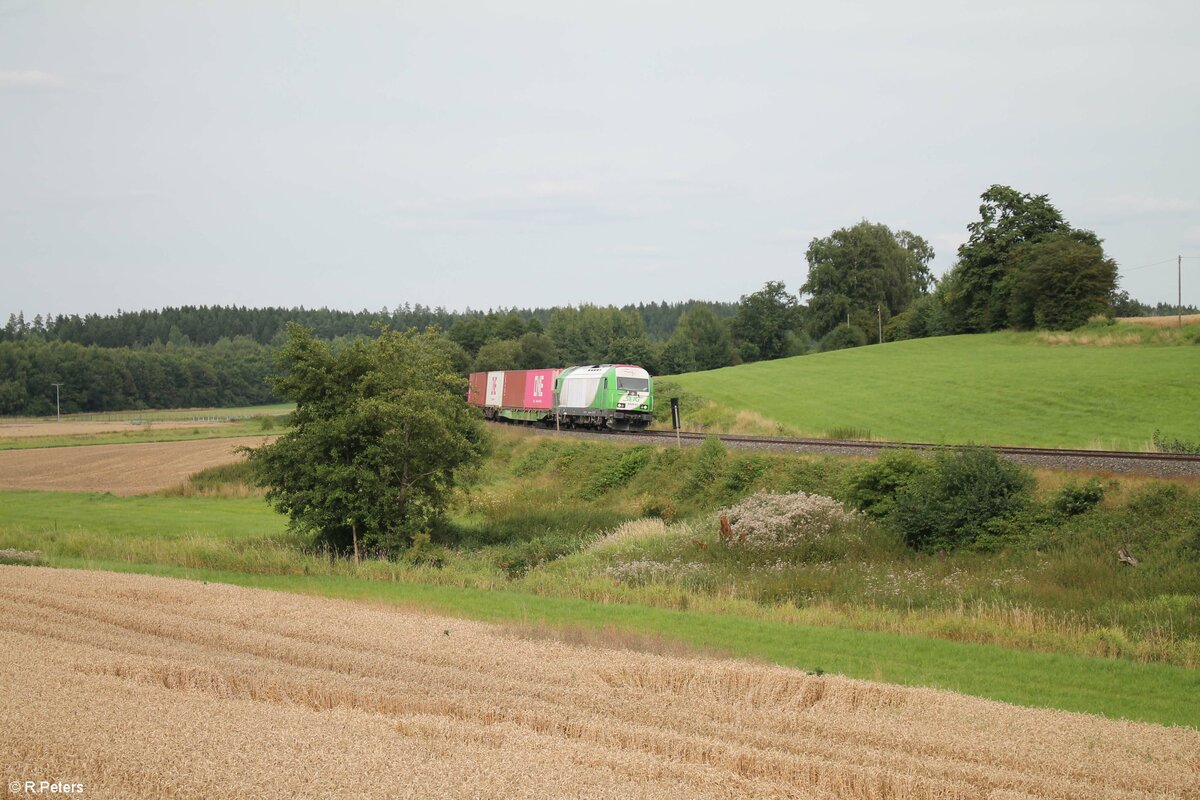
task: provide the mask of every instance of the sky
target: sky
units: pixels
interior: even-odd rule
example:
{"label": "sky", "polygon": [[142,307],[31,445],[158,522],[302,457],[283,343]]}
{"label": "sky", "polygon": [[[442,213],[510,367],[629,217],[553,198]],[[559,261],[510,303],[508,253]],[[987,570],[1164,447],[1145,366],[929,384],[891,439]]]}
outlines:
{"label": "sky", "polygon": [[[1072,225],[1097,231],[1120,266],[1122,288],[1144,302],[1176,302],[1176,255],[1200,256],[1200,5],[1194,2],[822,3],[494,2],[72,2],[0,0],[0,314],[90,313],[203,304],[381,309],[407,303],[475,309],[687,299],[734,300],[775,279],[800,289],[809,241],[865,219],[924,236],[935,248],[934,274],[948,270],[990,184],[1048,196]],[[1200,305],[1200,257],[1183,260],[1183,302]]]}

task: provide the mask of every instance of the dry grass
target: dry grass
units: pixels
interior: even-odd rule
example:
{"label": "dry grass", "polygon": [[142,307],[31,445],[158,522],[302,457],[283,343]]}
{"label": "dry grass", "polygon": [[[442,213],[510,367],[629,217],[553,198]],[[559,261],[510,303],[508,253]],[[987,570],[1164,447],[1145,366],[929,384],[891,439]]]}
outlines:
{"label": "dry grass", "polygon": [[[1165,328],[1178,327],[1180,320],[1179,315],[1168,315],[1164,316],[1142,317],[1130,317],[1118,318],[1119,322],[1155,328]],[[1200,314],[1193,314],[1189,315],[1183,315],[1182,320],[1184,325],[1200,324]]]}
{"label": "dry grass", "polygon": [[1128,346],[1143,344],[1143,337],[1136,333],[1090,333],[1068,332],[1057,333],[1042,331],[1037,334],[1037,340],[1042,343],[1054,345],[1081,345],[1097,347]]}
{"label": "dry grass", "polygon": [[257,446],[270,440],[264,437],[235,438],[40,449],[0,451],[0,490],[38,490],[110,492],[116,495],[131,495],[155,492],[181,483],[195,472],[235,460],[234,449],[239,446]]}
{"label": "dry grass", "polygon": [[229,797],[508,797],[1095,798],[1195,797],[1200,773],[1200,732],[1005,705],[934,690],[902,688],[765,666],[532,641],[475,623],[294,595],[139,576],[0,566],[0,767],[4,781],[48,779],[84,783],[87,798]]}
{"label": "dry grass", "polygon": [[1068,471],[1036,468],[1032,470],[1036,479],[1036,493],[1039,499],[1046,500],[1067,485],[1077,485],[1093,478],[1099,481],[1105,488],[1104,506],[1115,508],[1124,504],[1139,491],[1148,487],[1174,484],[1192,492],[1200,489],[1200,476],[1190,475],[1165,477],[1089,470]]}

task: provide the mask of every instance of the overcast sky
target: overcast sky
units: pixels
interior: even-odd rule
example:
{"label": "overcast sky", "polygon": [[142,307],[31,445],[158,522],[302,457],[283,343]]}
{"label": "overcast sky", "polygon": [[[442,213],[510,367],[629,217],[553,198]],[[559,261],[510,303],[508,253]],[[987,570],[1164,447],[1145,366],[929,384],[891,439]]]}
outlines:
{"label": "overcast sky", "polygon": [[[550,3],[46,2],[0,1],[0,314],[107,312],[185,304],[296,305],[378,309],[411,302],[456,309],[699,298],[731,301],[773,279],[799,289],[809,240],[864,219],[921,234],[936,248],[935,274],[948,269],[989,184],[1048,195],[1074,226],[1096,230],[1121,268],[1123,287],[1142,300],[1175,302],[1175,255],[1200,256],[1200,4],[1193,2],[819,3]],[[1200,258],[1184,261],[1184,301],[1200,305]]]}

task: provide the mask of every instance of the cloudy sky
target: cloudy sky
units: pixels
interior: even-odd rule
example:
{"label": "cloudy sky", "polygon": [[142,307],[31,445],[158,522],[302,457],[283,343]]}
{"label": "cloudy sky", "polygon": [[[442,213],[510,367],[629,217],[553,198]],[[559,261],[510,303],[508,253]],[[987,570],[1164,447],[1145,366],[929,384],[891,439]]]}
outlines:
{"label": "cloudy sky", "polygon": [[[936,249],[935,273],[949,269],[983,191],[994,182],[1049,196],[1072,224],[1097,231],[1121,266],[1123,286],[1141,300],[1175,302],[1175,255],[1200,256],[1200,6],[1193,2],[631,3],[238,2],[0,2],[0,313],[86,313],[187,304],[296,305],[375,309],[413,302],[456,309],[696,298],[733,300],[775,278],[796,289],[805,279],[807,242],[865,218],[924,235]],[[1184,261],[1184,301],[1200,305],[1200,258]]]}

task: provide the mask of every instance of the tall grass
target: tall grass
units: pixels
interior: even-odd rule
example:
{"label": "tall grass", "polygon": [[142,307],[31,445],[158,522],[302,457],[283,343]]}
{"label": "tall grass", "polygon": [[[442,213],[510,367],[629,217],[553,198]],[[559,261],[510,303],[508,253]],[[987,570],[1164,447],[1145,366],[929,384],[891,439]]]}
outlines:
{"label": "tall grass", "polygon": [[[806,492],[846,499],[847,481],[861,462],[763,453],[726,453],[719,444],[679,450],[590,443],[505,431],[475,486],[458,494],[453,515],[431,533],[429,543],[394,561],[353,562],[286,533],[283,522],[261,499],[236,497],[243,467],[217,470],[195,477],[196,487],[172,496],[129,498],[44,493],[6,493],[0,506],[0,547],[42,551],[52,563],[91,561],[218,569],[252,575],[329,576],[486,590],[506,589],[531,595],[624,603],[1006,645],[1039,650],[1200,666],[1200,496],[1193,484],[1106,477],[1100,505],[1072,517],[1055,516],[1052,505],[1070,483],[1055,473],[1040,473],[1034,518],[1016,520],[1008,538],[992,551],[913,552],[887,527],[862,521],[815,546],[778,553],[742,553],[723,546],[714,512],[757,491]],[[1118,563],[1115,552],[1125,546],[1142,562],[1134,569]],[[632,477],[617,479],[630,459],[640,464]]]}

